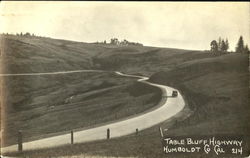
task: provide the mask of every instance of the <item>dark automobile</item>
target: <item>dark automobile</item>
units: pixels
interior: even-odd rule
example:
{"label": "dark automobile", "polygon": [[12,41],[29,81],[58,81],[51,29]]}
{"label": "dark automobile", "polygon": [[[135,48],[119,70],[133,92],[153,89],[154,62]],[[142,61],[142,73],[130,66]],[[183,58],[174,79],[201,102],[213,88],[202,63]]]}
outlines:
{"label": "dark automobile", "polygon": [[174,90],[172,93],[172,97],[177,97],[178,96],[178,92]]}

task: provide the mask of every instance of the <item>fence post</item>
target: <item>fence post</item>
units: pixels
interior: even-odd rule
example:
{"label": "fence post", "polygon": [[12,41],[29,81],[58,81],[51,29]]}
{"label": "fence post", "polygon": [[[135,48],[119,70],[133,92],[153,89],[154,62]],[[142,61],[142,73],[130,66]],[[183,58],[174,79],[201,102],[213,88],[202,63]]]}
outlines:
{"label": "fence post", "polygon": [[138,135],[138,128],[136,128],[136,135]]}
{"label": "fence post", "polygon": [[163,128],[159,127],[160,134],[163,139],[163,134],[162,129]]}
{"label": "fence post", "polygon": [[71,130],[71,144],[75,143],[74,142],[73,135],[73,130]]}
{"label": "fence post", "polygon": [[18,150],[20,153],[23,149],[22,142],[22,132],[20,129],[18,132]]}
{"label": "fence post", "polygon": [[107,139],[110,139],[110,129],[108,127],[107,132]]}

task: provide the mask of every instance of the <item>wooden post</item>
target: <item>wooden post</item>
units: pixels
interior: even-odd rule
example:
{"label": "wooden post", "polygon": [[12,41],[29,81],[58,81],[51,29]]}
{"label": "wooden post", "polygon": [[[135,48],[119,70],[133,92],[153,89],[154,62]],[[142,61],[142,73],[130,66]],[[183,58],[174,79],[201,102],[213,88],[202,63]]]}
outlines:
{"label": "wooden post", "polygon": [[71,144],[75,143],[74,142],[73,135],[73,130],[71,130]]}
{"label": "wooden post", "polygon": [[137,127],[136,130],[136,135],[138,135],[138,131],[139,132]]}
{"label": "wooden post", "polygon": [[159,127],[160,134],[163,139],[163,134],[162,129],[163,128]]}
{"label": "wooden post", "polygon": [[108,127],[107,132],[107,139],[110,139],[110,129]]}
{"label": "wooden post", "polygon": [[22,142],[22,132],[20,129],[18,132],[18,150],[20,153],[23,149]]}

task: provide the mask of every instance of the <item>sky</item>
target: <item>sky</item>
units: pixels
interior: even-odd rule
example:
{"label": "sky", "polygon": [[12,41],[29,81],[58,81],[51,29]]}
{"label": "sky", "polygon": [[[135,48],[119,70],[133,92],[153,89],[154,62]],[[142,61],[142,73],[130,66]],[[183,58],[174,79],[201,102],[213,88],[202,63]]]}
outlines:
{"label": "sky", "polygon": [[5,1],[0,3],[0,32],[16,33],[25,32],[33,33],[37,35],[55,38],[86,42],[93,42],[107,40],[108,42],[111,38],[115,37],[121,40],[126,39],[130,41],[141,43],[148,46],[153,46],[175,48],[203,50],[210,49],[210,42],[221,37],[229,40],[230,50],[234,50],[240,35],[242,35],[245,42],[250,46],[250,2],[105,2],[55,1],[33,2],[23,1],[19,2],[15,1]]}

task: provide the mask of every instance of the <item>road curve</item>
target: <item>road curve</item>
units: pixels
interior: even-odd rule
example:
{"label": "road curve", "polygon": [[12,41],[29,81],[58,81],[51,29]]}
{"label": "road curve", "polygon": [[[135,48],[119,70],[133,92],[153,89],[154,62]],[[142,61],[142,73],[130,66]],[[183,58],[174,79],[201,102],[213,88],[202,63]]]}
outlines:
{"label": "road curve", "polygon": [[[120,121],[111,123],[97,127],[92,128],[80,131],[74,133],[74,143],[90,142],[90,141],[106,139],[107,137],[107,129],[110,128],[110,138],[113,138],[127,135],[135,133],[136,129],[140,131],[144,129],[149,128],[162,122],[170,118],[175,115],[183,109],[185,105],[184,99],[180,93],[177,97],[163,97],[171,94],[173,90],[177,90],[173,88],[166,86],[158,84],[148,82],[148,77],[124,74],[120,72],[115,72],[117,75],[129,77],[134,77],[139,78],[138,81],[153,86],[160,88],[162,91],[162,97],[161,101],[157,105],[158,108],[143,114],[139,115]],[[71,143],[71,134],[62,134],[64,135],[55,136],[38,140],[23,143],[23,150],[30,150],[44,148],[54,147],[69,144]],[[1,152],[4,153],[17,151],[18,147],[17,145],[12,145],[5,147],[1,148]],[[90,72],[88,71],[78,70],[75,72]],[[64,72],[60,72],[58,73],[52,73],[55,74],[60,74]],[[49,73],[45,73],[46,76]]]}
{"label": "road curve", "polygon": [[89,72],[104,72],[106,71],[98,70],[74,70],[72,71],[68,71],[52,72],[36,73],[23,73],[7,74],[0,74],[0,77],[17,76],[35,76],[48,75],[52,75],[65,74],[74,73]]}

